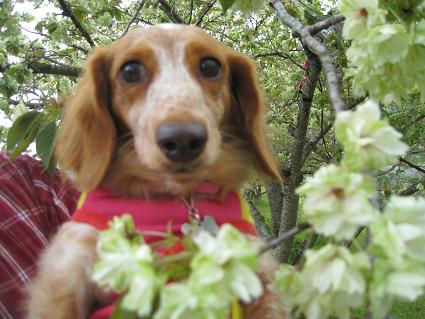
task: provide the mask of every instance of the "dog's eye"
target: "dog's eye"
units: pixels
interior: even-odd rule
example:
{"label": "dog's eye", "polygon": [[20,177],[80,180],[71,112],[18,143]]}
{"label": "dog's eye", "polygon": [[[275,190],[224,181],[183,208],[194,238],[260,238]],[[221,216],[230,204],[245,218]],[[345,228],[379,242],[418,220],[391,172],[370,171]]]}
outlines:
{"label": "dog's eye", "polygon": [[147,73],[145,68],[143,64],[139,62],[136,61],[132,61],[127,63],[122,66],[120,75],[121,79],[127,83],[134,83],[138,82],[142,80],[146,77]]}
{"label": "dog's eye", "polygon": [[221,75],[222,71],[222,67],[219,62],[215,59],[211,58],[204,58],[200,63],[199,69],[202,76],[208,79],[216,79]]}

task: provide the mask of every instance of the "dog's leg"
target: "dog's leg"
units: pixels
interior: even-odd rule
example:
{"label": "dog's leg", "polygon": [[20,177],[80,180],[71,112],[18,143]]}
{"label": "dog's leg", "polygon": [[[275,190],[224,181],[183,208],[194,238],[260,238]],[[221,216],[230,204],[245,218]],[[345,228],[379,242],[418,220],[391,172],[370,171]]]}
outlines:
{"label": "dog's leg", "polygon": [[62,226],[50,245],[43,254],[39,266],[38,274],[28,288],[29,300],[27,305],[28,309],[28,319],[84,319],[88,314],[94,302],[94,298],[95,288],[91,281],[92,267],[96,259],[96,243],[98,236],[98,231],[91,226],[84,224],[72,222],[68,222]]}
{"label": "dog's leg", "polygon": [[257,300],[245,306],[245,315],[244,319],[287,319],[288,317],[286,309],[280,304],[278,294],[269,288],[267,287],[274,281],[277,264],[273,257],[269,254],[265,254],[261,256],[260,261],[259,268],[257,272],[264,287],[264,294]]}

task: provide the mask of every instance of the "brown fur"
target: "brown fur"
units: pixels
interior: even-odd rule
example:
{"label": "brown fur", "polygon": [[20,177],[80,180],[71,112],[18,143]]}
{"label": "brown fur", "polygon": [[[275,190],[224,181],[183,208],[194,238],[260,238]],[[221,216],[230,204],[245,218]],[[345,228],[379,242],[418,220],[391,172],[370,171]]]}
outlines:
{"label": "brown fur", "polygon": [[[199,29],[187,26],[171,27],[156,26],[145,30],[135,30],[106,48],[95,49],[86,63],[84,74],[78,85],[76,92],[66,103],[66,112],[61,132],[57,140],[56,154],[60,167],[69,173],[75,182],[84,191],[89,191],[100,185],[124,196],[133,197],[175,196],[188,195],[201,180],[209,180],[221,186],[221,194],[231,191],[238,191],[254,168],[260,175],[280,179],[279,171],[265,137],[266,128],[263,117],[265,110],[263,98],[258,86],[254,64],[250,59],[222,45]],[[91,226],[70,222],[64,225],[42,257],[38,276],[30,287],[29,319],[84,319],[97,301],[105,301],[105,296],[90,283],[91,267],[95,260],[95,244],[98,231]],[[184,172],[178,171],[176,164],[169,161],[155,142],[155,131],[163,123],[188,121],[204,124],[208,132],[208,140],[204,150],[194,162],[187,164]],[[283,318],[283,310],[277,306],[276,296],[267,290],[265,296],[255,303],[247,306],[247,318]],[[146,70],[146,77],[138,83],[129,85],[120,79],[120,71],[123,63],[136,60],[143,62]],[[219,61],[223,69],[219,79],[213,80],[202,78],[198,68],[200,61],[207,57],[212,57]],[[265,283],[269,282],[274,265],[272,259],[262,264],[261,276]]]}

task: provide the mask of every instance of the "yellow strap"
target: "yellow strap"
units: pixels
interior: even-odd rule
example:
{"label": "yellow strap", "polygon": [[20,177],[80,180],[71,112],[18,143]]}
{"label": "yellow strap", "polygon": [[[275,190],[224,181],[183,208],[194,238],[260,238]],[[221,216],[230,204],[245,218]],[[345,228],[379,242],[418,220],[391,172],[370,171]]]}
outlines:
{"label": "yellow strap", "polygon": [[87,197],[87,192],[83,192],[83,194],[82,192],[78,201],[77,208],[77,209],[81,209],[81,208]]}
{"label": "yellow strap", "polygon": [[243,219],[248,222],[254,225],[254,222],[252,218],[249,206],[245,199],[241,193],[237,193],[237,194],[239,198],[242,214]]}
{"label": "yellow strap", "polygon": [[232,304],[231,319],[243,319],[243,310],[239,302],[238,301],[234,301]]}

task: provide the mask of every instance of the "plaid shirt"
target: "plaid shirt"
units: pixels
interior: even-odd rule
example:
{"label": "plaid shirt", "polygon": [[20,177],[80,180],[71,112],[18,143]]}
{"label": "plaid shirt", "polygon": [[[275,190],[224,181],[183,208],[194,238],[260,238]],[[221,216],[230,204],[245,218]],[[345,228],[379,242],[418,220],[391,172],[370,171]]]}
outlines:
{"label": "plaid shirt", "polygon": [[0,319],[20,319],[24,317],[23,304],[23,286],[29,282],[36,271],[36,263],[42,250],[46,247],[49,239],[63,222],[67,221],[75,208],[79,193],[70,185],[62,184],[57,173],[51,177],[44,171],[42,163],[27,155],[23,155],[12,161],[7,153],[0,153]]}

